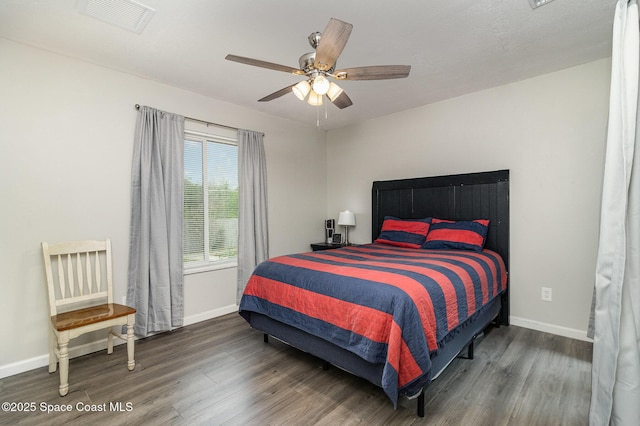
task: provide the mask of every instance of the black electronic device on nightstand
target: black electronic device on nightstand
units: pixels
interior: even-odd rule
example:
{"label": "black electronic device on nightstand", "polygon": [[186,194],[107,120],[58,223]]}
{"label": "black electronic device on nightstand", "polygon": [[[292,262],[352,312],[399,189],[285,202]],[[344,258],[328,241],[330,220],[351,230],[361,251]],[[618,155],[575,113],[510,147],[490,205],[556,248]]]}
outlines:
{"label": "black electronic device on nightstand", "polygon": [[332,243],[333,241],[333,237],[335,230],[335,220],[333,219],[329,219],[325,220],[325,242],[328,243]]}

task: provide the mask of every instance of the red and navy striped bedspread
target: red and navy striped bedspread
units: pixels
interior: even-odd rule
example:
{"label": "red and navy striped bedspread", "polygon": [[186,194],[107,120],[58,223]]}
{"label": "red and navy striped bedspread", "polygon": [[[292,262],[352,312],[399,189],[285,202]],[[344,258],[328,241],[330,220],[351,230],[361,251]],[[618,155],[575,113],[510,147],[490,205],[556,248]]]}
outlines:
{"label": "red and navy striped bedspread", "polygon": [[399,395],[415,395],[430,379],[430,355],[452,330],[479,311],[490,301],[506,289],[506,274],[504,262],[496,252],[485,250],[481,253],[471,251],[406,249],[382,244],[370,244],[273,258],[258,265],[248,283],[240,304],[240,314],[248,320],[251,312],[257,312],[320,337],[356,354],[369,362],[383,364],[382,388],[396,405]]}

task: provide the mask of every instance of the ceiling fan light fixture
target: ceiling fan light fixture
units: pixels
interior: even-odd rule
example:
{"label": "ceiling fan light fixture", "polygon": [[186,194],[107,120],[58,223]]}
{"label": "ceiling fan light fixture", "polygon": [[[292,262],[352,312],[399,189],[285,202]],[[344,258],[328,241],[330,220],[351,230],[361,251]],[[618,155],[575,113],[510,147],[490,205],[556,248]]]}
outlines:
{"label": "ceiling fan light fixture", "polygon": [[305,80],[298,83],[294,86],[293,86],[292,90],[296,97],[302,101],[306,98],[307,94],[309,94],[311,87],[308,81]]}
{"label": "ceiling fan light fixture", "polygon": [[[336,84],[329,80],[328,77],[339,81],[344,80],[381,80],[405,78],[410,74],[411,65],[385,65],[347,68],[335,72],[336,62],[341,54],[349,38],[353,25],[331,17],[323,33],[314,33],[308,38],[315,51],[303,54],[299,59],[299,68],[292,67],[256,59],[229,54],[224,58],[227,60],[257,67],[283,72],[294,75],[307,81],[295,82],[258,100],[258,102],[268,102],[293,92],[301,101],[307,99],[308,104],[315,106],[322,106],[324,94],[328,97],[334,106],[341,110],[354,104],[345,91]],[[80,1],[136,1],[134,0],[76,0]],[[529,0],[527,1],[550,2],[554,0]]]}
{"label": "ceiling fan light fixture", "polygon": [[309,94],[308,103],[309,105],[314,106],[321,106],[323,102],[322,99],[322,95],[319,94],[312,90]]}
{"label": "ceiling fan light fixture", "polygon": [[326,94],[332,102],[341,94],[343,93],[343,89],[333,82],[330,82],[329,88]]}
{"label": "ceiling fan light fixture", "polygon": [[312,86],[314,91],[315,92],[319,95],[323,95],[327,93],[330,87],[330,83],[329,80],[323,75],[321,74],[314,78]]}

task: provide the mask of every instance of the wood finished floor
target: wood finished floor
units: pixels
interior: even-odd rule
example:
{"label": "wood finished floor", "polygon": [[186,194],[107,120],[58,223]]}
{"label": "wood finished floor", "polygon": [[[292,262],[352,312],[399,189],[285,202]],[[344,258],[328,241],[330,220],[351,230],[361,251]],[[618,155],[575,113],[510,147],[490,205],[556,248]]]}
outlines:
{"label": "wood finished floor", "polygon": [[[0,380],[0,402],[36,403],[36,412],[20,413],[0,412],[0,424],[49,425],[125,424],[182,425],[214,424],[231,425],[419,425],[588,425],[592,344],[512,326],[493,329],[476,345],[475,360],[458,359],[427,389],[424,419],[415,416],[415,401],[403,400],[396,410],[380,388],[335,368],[323,370],[321,361],[273,339],[266,345],[260,333],[250,329],[241,317],[235,313],[136,342],[136,368],[132,373],[126,370],[126,345],[118,346],[110,357],[104,351],[70,360],[70,393],[63,398],[58,395],[58,374],[49,374],[46,366]],[[98,407],[120,402],[124,411],[84,412],[78,410],[78,404],[94,404]],[[65,413],[48,413],[41,411],[41,404],[70,404],[73,411]]]}

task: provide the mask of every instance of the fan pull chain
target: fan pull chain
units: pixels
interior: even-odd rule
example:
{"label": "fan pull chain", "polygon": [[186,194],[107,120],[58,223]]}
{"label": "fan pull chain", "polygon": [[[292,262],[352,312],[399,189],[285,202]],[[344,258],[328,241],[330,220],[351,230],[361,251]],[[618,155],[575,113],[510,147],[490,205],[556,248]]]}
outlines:
{"label": "fan pull chain", "polygon": [[[316,106],[316,116],[317,114],[316,126],[319,127],[320,123],[320,110],[321,106]],[[324,108],[324,117],[325,121],[328,120],[328,111],[327,102],[323,102]]]}

